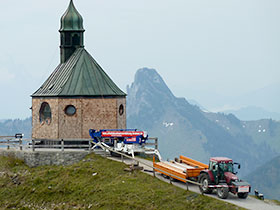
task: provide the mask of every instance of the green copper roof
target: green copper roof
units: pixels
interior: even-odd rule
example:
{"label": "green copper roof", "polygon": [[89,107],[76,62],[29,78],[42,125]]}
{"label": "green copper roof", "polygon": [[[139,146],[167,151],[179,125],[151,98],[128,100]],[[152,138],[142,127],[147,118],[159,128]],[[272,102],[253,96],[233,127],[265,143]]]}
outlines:
{"label": "green copper roof", "polygon": [[61,26],[60,31],[84,31],[83,24],[83,19],[82,17],[77,10],[74,5],[72,0],[71,0],[69,5],[66,11],[61,18]]}
{"label": "green copper roof", "polygon": [[117,87],[117,86],[103,70],[91,56],[84,48],[78,48],[68,60],[64,63],[60,64],[44,83],[31,97],[65,97],[88,96],[98,97],[115,96],[126,96],[126,94]]}

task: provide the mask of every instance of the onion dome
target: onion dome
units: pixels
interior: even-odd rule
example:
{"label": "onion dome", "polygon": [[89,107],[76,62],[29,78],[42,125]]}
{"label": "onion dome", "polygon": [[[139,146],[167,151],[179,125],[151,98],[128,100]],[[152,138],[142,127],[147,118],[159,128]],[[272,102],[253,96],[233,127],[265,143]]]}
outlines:
{"label": "onion dome", "polygon": [[61,26],[60,31],[85,31],[83,27],[83,19],[81,15],[79,13],[75,7],[73,3],[73,0],[71,0],[69,5],[66,11],[61,18]]}

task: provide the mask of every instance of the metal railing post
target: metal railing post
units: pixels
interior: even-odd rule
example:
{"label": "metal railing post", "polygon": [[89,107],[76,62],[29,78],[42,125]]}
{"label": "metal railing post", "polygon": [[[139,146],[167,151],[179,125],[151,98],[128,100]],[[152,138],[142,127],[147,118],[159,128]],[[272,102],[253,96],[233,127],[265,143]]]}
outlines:
{"label": "metal railing post", "polygon": [[155,149],[158,149],[158,138],[155,138]]}
{"label": "metal railing post", "polygon": [[[153,154],[153,166],[155,162],[155,154]],[[153,170],[153,175],[155,178],[155,168],[153,167],[152,166]]]}
{"label": "metal railing post", "polygon": [[23,148],[22,143],[22,139],[20,137],[19,142],[21,152],[22,150],[22,146]]}
{"label": "metal railing post", "polygon": [[[188,182],[186,180],[187,191],[189,191],[189,189]],[[188,178],[188,171],[186,169],[186,174]]]}
{"label": "metal railing post", "polygon": [[65,140],[61,139],[61,148],[63,152],[64,150],[64,141]]}
{"label": "metal railing post", "polygon": [[35,149],[35,141],[36,140],[32,139],[32,150],[34,153]]}
{"label": "metal railing post", "polygon": [[186,182],[187,191],[189,191],[188,182]]}
{"label": "metal railing post", "polygon": [[89,141],[89,152],[91,152],[91,141],[89,139],[88,143]]}

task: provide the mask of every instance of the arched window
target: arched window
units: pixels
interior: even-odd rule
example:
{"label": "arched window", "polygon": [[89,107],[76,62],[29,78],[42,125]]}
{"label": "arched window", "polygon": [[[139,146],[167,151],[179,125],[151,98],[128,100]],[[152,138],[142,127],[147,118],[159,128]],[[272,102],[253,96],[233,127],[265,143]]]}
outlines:
{"label": "arched window", "polygon": [[72,42],[71,37],[71,33],[65,33],[65,45],[67,46],[71,46],[72,45],[71,40]]}
{"label": "arched window", "polygon": [[122,116],[124,112],[124,107],[122,103],[119,107],[119,115]]}
{"label": "arched window", "polygon": [[74,46],[79,45],[80,45],[80,38],[78,34],[75,34],[72,39],[72,43]]}
{"label": "arched window", "polygon": [[41,105],[39,113],[39,119],[41,124],[45,124],[43,123],[50,124],[51,122],[52,117],[51,110],[51,109],[48,103],[47,102],[43,102]]}

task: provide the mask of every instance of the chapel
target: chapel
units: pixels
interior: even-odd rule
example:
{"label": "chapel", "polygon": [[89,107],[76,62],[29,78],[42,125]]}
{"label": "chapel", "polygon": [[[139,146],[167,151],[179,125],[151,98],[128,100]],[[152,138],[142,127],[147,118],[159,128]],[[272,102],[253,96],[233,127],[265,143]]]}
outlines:
{"label": "chapel", "polygon": [[66,11],[61,18],[60,37],[60,63],[39,89],[32,94],[32,139],[89,139],[89,129],[93,129],[97,130],[104,129],[126,129],[126,95],[112,80],[95,60],[87,51],[84,46],[84,34],[83,19],[75,7],[72,0],[71,1]]}

